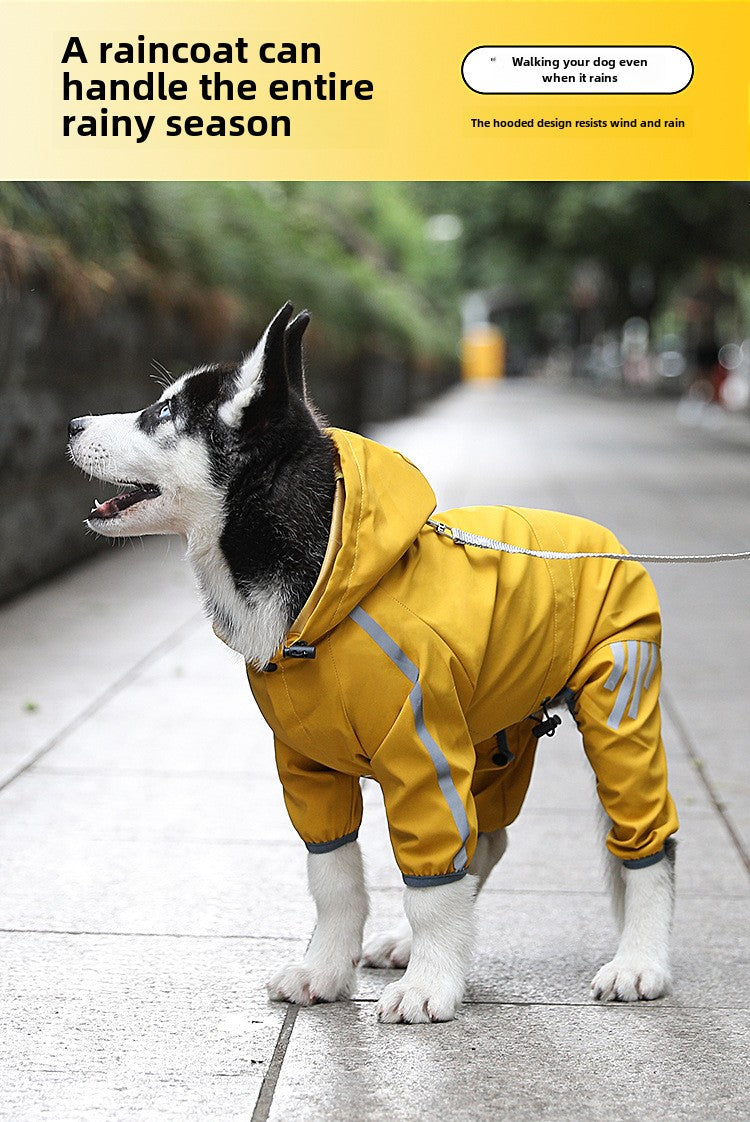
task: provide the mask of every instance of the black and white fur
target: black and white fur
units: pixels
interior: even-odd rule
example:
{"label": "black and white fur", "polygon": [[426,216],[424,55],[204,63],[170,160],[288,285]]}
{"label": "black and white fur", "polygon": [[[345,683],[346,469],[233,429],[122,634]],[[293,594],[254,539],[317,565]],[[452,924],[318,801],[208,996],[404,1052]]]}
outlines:
{"label": "black and white fur", "polygon": [[301,337],[309,318],[305,312],[290,323],[291,305],[279,311],[254,351],[238,365],[208,365],[185,374],[166,389],[157,402],[139,412],[78,418],[70,423],[70,455],[76,465],[101,480],[121,486],[141,485],[149,488],[145,498],[107,517],[97,516],[98,503],[86,522],[90,528],[108,537],[172,533],[183,535],[207,611],[221,635],[251,664],[262,667],[278,647],[315,584],[326,551],[335,485],[331,443],[306,402],[301,360]]}
{"label": "black and white fur", "polygon": [[[324,558],[330,526],[335,483],[332,445],[307,399],[300,343],[309,318],[305,312],[292,321],[289,303],[275,315],[255,350],[238,365],[210,365],[188,372],[168,387],[155,404],[135,413],[77,418],[69,426],[71,460],[91,476],[125,489],[113,499],[94,506],[86,525],[107,537],[173,533],[183,535],[207,612],[220,635],[252,665],[262,668],[282,642],[314,586]],[[406,922],[391,933],[371,939],[362,949],[367,900],[360,850],[356,841],[329,853],[308,855],[308,881],[317,909],[317,927],[303,962],[283,968],[268,985],[272,998],[304,1004],[337,1000],[351,993],[358,961],[374,967],[406,967],[403,977],[386,987],[376,1009],[379,1019],[389,1023],[451,1020],[463,997],[474,941],[474,898],[506,848],[505,830],[480,835],[469,875],[446,885],[405,889]],[[591,985],[595,998],[627,1001],[660,997],[670,987],[669,936],[673,904],[673,845],[668,845],[668,860],[633,871],[608,856],[613,903],[622,934],[615,957],[598,971]]]}

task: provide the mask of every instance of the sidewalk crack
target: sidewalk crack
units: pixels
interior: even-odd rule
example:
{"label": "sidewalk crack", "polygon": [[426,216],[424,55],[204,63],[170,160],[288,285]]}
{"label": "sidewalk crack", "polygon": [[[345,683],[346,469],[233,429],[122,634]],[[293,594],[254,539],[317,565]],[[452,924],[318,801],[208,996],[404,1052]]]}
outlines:
{"label": "sidewalk crack", "polygon": [[272,1056],[265,1074],[250,1122],[267,1122],[276,1088],[300,1006],[290,1005],[286,1011],[283,1023]]}
{"label": "sidewalk crack", "polygon": [[680,713],[679,708],[667,690],[662,686],[662,695],[664,707],[682,742],[683,746],[712,805],[722,822],[746,870],[750,875],[750,856],[746,851],[742,841],[731,820],[708,775]]}

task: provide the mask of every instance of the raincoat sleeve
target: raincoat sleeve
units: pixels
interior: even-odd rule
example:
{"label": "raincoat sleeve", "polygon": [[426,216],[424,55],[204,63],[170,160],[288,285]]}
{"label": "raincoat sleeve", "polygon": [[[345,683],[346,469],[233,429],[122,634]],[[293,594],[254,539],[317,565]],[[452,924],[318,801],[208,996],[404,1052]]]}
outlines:
{"label": "raincoat sleeve", "polygon": [[450,882],[465,875],[476,845],[477,819],[471,788],[475,759],[475,751],[448,667],[441,667],[435,672],[416,677],[391,729],[371,760],[373,775],[382,788],[393,850],[405,883],[412,888]]}
{"label": "raincoat sleeve", "polygon": [[359,781],[357,777],[334,771],[296,752],[276,737],[275,744],[277,767],[284,791],[285,804],[293,825],[310,852],[319,853],[328,852],[356,839],[362,815],[362,801]]}

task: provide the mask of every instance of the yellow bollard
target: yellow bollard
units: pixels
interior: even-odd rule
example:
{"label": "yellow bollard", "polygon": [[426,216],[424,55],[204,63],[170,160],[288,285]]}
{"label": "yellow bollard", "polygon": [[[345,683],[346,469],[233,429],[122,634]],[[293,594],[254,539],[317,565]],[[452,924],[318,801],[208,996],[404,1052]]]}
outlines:
{"label": "yellow bollard", "polygon": [[505,374],[506,346],[503,331],[491,324],[483,324],[468,328],[462,337],[461,358],[461,378],[466,381],[485,381],[502,379]]}

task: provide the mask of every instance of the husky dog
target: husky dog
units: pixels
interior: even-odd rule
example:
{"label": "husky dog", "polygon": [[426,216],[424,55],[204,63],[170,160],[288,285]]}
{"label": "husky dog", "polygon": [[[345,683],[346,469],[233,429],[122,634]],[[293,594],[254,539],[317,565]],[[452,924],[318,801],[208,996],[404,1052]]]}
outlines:
{"label": "husky dog", "polygon": [[[69,423],[69,455],[78,468],[118,488],[114,496],[93,506],[86,524],[102,536],[180,533],[215,631],[244,658],[255,697],[274,732],[277,760],[291,819],[307,846],[309,884],[317,909],[317,927],[303,962],[284,967],[269,984],[271,998],[305,1004],[337,1000],[351,993],[356,964],[406,968],[403,977],[386,987],[376,1010],[386,1022],[444,1021],[453,1017],[462,997],[473,944],[475,897],[506,848],[506,827],[518,813],[528,784],[537,737],[555,730],[548,708],[556,697],[566,701],[581,730],[606,816],[609,877],[622,936],[616,953],[591,982],[595,998],[625,1001],[660,997],[668,988],[676,815],[668,793],[659,722],[659,616],[652,585],[641,566],[620,561],[546,562],[527,557],[487,556],[433,532],[447,523],[540,549],[624,552],[609,532],[579,518],[510,508],[472,508],[431,519],[435,498],[424,477],[400,455],[354,435],[324,427],[306,395],[301,340],[310,317],[285,305],[272,320],[254,352],[237,364],[203,366],[179,377],[156,402],[135,413],[77,418]],[[360,778],[374,776],[383,789],[392,843],[404,879],[406,924],[361,946],[368,902],[356,836],[361,813]]]}

